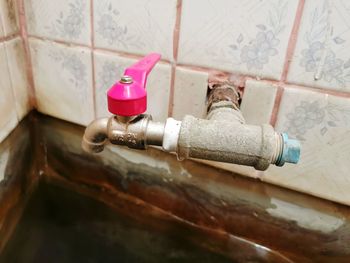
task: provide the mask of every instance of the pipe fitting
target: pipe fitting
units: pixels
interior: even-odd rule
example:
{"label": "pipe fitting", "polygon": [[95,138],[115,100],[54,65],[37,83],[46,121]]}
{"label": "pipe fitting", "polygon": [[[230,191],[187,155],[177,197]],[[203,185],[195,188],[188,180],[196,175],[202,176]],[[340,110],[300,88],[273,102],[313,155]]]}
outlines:
{"label": "pipe fitting", "polygon": [[300,155],[300,145],[298,141],[289,139],[287,135],[275,132],[271,125],[247,125],[241,113],[232,99],[220,99],[223,93],[219,96],[212,96],[212,101],[208,112],[207,119],[199,119],[189,115],[185,116],[182,122],[169,118],[165,123],[153,122],[151,115],[121,116],[114,116],[109,118],[99,119],[91,123],[87,128],[84,135],[82,145],[85,151],[97,153],[103,150],[105,143],[109,140],[112,144],[123,145],[136,149],[146,149],[149,145],[162,146],[165,152],[176,152],[179,160],[190,158],[196,158],[251,166],[258,170],[266,170],[271,163],[281,167],[286,162],[297,163]]}
{"label": "pipe fitting", "polygon": [[123,145],[136,149],[146,149],[148,145],[162,146],[164,131],[164,124],[159,122],[152,121],[152,117],[149,115],[139,115],[128,118],[119,118],[119,116],[115,116],[108,118],[99,119],[94,121],[86,128],[82,143],[82,148],[86,151],[92,153],[97,153],[103,151],[105,143],[109,140],[112,144]]}
{"label": "pipe fitting", "polygon": [[156,63],[160,58],[160,54],[152,53],[125,70],[124,75],[108,92],[108,108],[110,112],[117,115],[109,118],[99,119],[91,123],[86,129],[82,143],[83,149],[89,152],[97,153],[103,151],[105,143],[109,140],[112,144],[123,145],[136,149],[146,149],[148,145],[162,146],[164,151],[177,153],[178,159],[197,158],[252,166],[259,170],[266,170],[271,163],[281,167],[286,162],[297,163],[300,155],[300,145],[298,141],[289,139],[286,134],[276,133],[271,125],[247,125],[239,109],[241,97],[238,88],[233,84],[227,81],[213,85],[208,97],[207,119],[200,119],[187,115],[182,122],[170,118],[164,123],[152,121],[152,116],[143,114],[147,109],[147,95],[145,88],[147,76]]}
{"label": "pipe fitting", "polygon": [[225,162],[252,166],[259,170],[266,170],[270,164],[276,151],[276,134],[271,125],[253,126],[255,125],[243,125],[237,122],[229,122],[225,120],[206,120],[194,118],[193,116],[187,115],[182,122],[179,138],[177,152],[179,159],[197,158]]}
{"label": "pipe fitting", "polygon": [[108,127],[109,119],[107,118],[101,118],[93,121],[88,125],[85,131],[82,142],[82,148],[87,152],[94,153],[98,153],[103,151],[108,138]]}
{"label": "pipe fitting", "polygon": [[227,102],[231,102],[234,108],[234,109],[238,110],[239,108],[241,98],[237,88],[233,84],[228,82],[227,82],[222,83],[213,85],[210,92],[208,97],[208,101],[207,112],[210,112],[212,105],[217,103],[226,101]]}

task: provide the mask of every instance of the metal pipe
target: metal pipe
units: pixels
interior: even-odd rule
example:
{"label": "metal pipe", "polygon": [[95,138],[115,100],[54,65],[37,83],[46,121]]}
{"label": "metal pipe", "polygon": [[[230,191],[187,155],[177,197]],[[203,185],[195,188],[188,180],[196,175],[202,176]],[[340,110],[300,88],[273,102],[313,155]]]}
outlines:
{"label": "metal pipe", "polygon": [[104,150],[104,146],[107,141],[108,137],[108,125],[109,119],[107,118],[101,118],[95,120],[88,125],[85,131],[82,142],[82,147],[86,152],[93,153],[98,153]]}
{"label": "metal pipe", "polygon": [[177,151],[179,159],[194,158],[204,159],[232,163],[251,166],[258,170],[266,170],[270,164],[275,164],[281,166],[286,162],[296,163],[299,158],[300,150],[299,142],[285,138],[286,135],[275,132],[272,126],[267,124],[259,126],[246,124],[242,115],[233,102],[225,100],[213,103],[209,111],[206,119],[199,119],[189,115],[185,116],[182,122],[179,137]]}
{"label": "metal pipe", "polygon": [[162,146],[164,134],[165,124],[160,122],[155,122],[151,120],[148,123],[145,134],[146,141],[146,145]]}
{"label": "metal pipe", "polygon": [[189,158],[197,158],[225,162],[252,166],[259,170],[266,170],[272,161],[276,151],[276,136],[272,127],[268,125],[257,126],[249,125],[244,125],[234,122],[229,122],[225,120],[211,120],[197,119],[191,116],[185,116],[181,127],[178,144],[178,149],[177,153],[180,159]]}

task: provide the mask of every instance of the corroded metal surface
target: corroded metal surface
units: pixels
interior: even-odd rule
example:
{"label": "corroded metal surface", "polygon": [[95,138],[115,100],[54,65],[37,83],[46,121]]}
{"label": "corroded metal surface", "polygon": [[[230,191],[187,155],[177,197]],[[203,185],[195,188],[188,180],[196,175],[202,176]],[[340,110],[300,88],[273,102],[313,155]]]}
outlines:
{"label": "corroded metal surface", "polygon": [[213,103],[216,103],[220,101],[229,101],[233,103],[235,107],[235,109],[239,109],[240,107],[241,97],[237,86],[236,88],[232,83],[226,82],[218,84],[215,84],[210,87],[210,92],[208,97],[207,110],[209,112],[211,107]]}

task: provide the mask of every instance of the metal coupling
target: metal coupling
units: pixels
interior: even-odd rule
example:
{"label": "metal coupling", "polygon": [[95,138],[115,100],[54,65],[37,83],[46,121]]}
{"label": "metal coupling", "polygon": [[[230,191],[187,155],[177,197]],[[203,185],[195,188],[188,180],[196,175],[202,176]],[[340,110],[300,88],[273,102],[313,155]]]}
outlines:
{"label": "metal coupling", "polygon": [[108,130],[108,138],[112,144],[120,145],[124,145],[130,148],[139,149],[146,149],[148,145],[154,145],[161,146],[162,144],[164,132],[164,124],[157,122],[152,121],[152,117],[149,115],[138,115],[126,121],[123,119],[119,119],[118,116],[115,116],[110,119]]}

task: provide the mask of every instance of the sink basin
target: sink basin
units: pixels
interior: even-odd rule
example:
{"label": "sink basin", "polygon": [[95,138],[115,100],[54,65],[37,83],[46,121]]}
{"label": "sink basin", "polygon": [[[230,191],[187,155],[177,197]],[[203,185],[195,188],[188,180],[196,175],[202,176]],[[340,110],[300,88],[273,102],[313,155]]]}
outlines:
{"label": "sink basin", "polygon": [[[52,182],[48,184],[42,181],[30,199],[18,224],[11,238],[2,253],[1,262],[123,262],[232,262],[233,258],[240,261],[244,259],[265,262],[269,259],[275,261],[280,258],[267,249],[242,240],[223,236],[212,231],[198,228],[159,211],[142,204],[143,208],[139,212],[137,207],[131,208],[132,204],[118,201],[118,205],[123,205],[134,211],[120,211],[120,207],[110,207],[94,199],[67,189]],[[238,249],[235,256],[230,255]]]}
{"label": "sink basin", "polygon": [[274,186],[258,181],[191,161],[178,162],[175,156],[165,154],[154,148],[144,151],[132,150],[109,145],[101,155],[90,155],[83,152],[80,146],[84,128],[32,112],[0,146],[0,173],[2,179],[0,186],[0,262],[350,262],[350,256],[350,211],[348,207]]}

